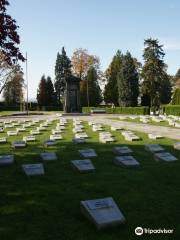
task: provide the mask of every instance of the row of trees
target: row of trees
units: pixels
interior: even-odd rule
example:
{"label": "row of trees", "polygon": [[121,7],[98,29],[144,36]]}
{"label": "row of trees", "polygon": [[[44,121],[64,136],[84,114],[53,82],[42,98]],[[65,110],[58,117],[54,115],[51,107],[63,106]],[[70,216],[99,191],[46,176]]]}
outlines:
{"label": "row of trees", "polygon": [[[145,46],[143,56],[144,61],[144,65],[138,62],[137,59],[133,58],[129,52],[124,55],[118,50],[106,72],[107,83],[105,87],[104,95],[104,99],[106,103],[112,103],[116,106],[137,106],[140,101],[142,105],[153,106],[158,108],[160,104],[164,104],[169,103],[171,99],[172,83],[172,78],[167,73],[167,65],[165,64],[163,59],[165,55],[161,45],[159,44],[158,40],[151,39],[147,39],[144,43]],[[141,101],[139,98],[141,95]]]}

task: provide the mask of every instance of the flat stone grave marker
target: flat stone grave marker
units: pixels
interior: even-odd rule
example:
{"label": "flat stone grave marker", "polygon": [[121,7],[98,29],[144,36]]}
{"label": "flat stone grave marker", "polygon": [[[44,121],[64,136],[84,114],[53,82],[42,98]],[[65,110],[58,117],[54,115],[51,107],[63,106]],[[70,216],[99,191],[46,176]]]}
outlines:
{"label": "flat stone grave marker", "polygon": [[79,144],[87,142],[86,141],[86,139],[84,138],[80,138],[74,137],[73,140],[74,143],[78,143]]}
{"label": "flat stone grave marker", "polygon": [[180,142],[178,142],[174,144],[174,149],[180,150]]}
{"label": "flat stone grave marker", "polygon": [[151,133],[149,134],[148,135],[149,139],[154,139],[152,140],[164,138],[162,136],[155,133]]}
{"label": "flat stone grave marker", "polygon": [[30,134],[35,135],[39,135],[40,133],[40,131],[36,130],[32,130],[31,129]]}
{"label": "flat stone grave marker", "polygon": [[118,207],[111,196],[106,198],[93,200],[89,200],[81,201],[80,203],[80,207],[82,214],[86,216],[89,220],[93,222],[97,228],[98,229],[107,228],[105,227],[115,226],[121,224],[125,222],[125,218]]}
{"label": "flat stone grave marker", "polygon": [[114,131],[122,130],[123,128],[119,126],[111,126],[111,130]]}
{"label": "flat stone grave marker", "polygon": [[73,128],[73,133],[79,133],[83,132],[83,129],[81,128]]}
{"label": "flat stone grave marker", "polygon": [[30,136],[25,136],[23,137],[23,141],[28,142],[35,141],[36,139],[34,135],[28,135]]}
{"label": "flat stone grave marker", "polygon": [[26,142],[25,141],[17,140],[16,142],[15,140],[12,144],[12,147],[17,148],[21,148],[26,147]]}
{"label": "flat stone grave marker", "polygon": [[159,152],[154,154],[155,159],[159,161],[159,160],[164,161],[165,161],[169,162],[179,160],[177,158],[168,152]]}
{"label": "flat stone grave marker", "polygon": [[53,134],[55,135],[50,135],[50,140],[61,140],[62,139],[62,135],[60,134]]}
{"label": "flat stone grave marker", "polygon": [[21,132],[25,132],[27,130],[24,128],[16,128],[16,131]]}
{"label": "flat stone grave marker", "polygon": [[79,150],[79,152],[83,158],[84,157],[87,158],[92,157],[96,157],[97,155],[94,149],[83,149]]}
{"label": "flat stone grave marker", "polygon": [[158,144],[147,144],[146,146],[145,144],[145,148],[148,152],[149,151],[153,153],[165,151],[165,149],[161,146]]}
{"label": "flat stone grave marker", "polygon": [[129,135],[125,135],[125,140],[130,141],[137,141],[141,139],[137,136],[133,134],[127,134]]}
{"label": "flat stone grave marker", "polygon": [[44,145],[47,146],[53,146],[57,144],[56,140],[52,140],[48,139],[49,140],[44,141]]}
{"label": "flat stone grave marker", "polygon": [[44,152],[40,154],[41,159],[44,161],[53,161],[57,160],[57,156],[56,153],[52,152]]}
{"label": "flat stone grave marker", "polygon": [[82,160],[73,160],[71,161],[72,167],[80,172],[91,172],[95,171],[95,168],[91,161],[92,160],[86,159]]}
{"label": "flat stone grave marker", "polygon": [[18,131],[7,131],[7,135],[10,136],[16,136],[18,133]]}
{"label": "flat stone grave marker", "polygon": [[37,131],[46,131],[47,129],[47,127],[37,127],[37,129],[36,127]]}
{"label": "flat stone grave marker", "polygon": [[65,126],[56,126],[56,130],[65,130]]}
{"label": "flat stone grave marker", "polygon": [[2,137],[1,139],[0,137],[0,143],[6,143],[7,141],[6,137]]}
{"label": "flat stone grave marker", "polygon": [[14,163],[14,155],[1,155],[0,158],[0,166],[9,165],[13,163]]}
{"label": "flat stone grave marker", "polygon": [[113,150],[114,153],[122,155],[125,154],[129,154],[133,152],[129,147],[125,146],[116,146],[118,147],[114,147]]}
{"label": "flat stone grave marker", "polygon": [[119,156],[115,157],[114,162],[114,163],[118,165],[133,166],[139,166],[140,164],[134,157],[129,155],[130,156]]}
{"label": "flat stone grave marker", "polygon": [[87,133],[83,132],[81,133],[77,133],[75,134],[75,138],[88,138],[88,137]]}
{"label": "flat stone grave marker", "polygon": [[44,175],[44,169],[43,164],[39,163],[35,164],[23,164],[22,167],[23,170],[27,176],[43,175]]}
{"label": "flat stone grave marker", "polygon": [[54,129],[52,131],[53,136],[54,134],[58,134],[62,133],[62,130],[58,130]]}

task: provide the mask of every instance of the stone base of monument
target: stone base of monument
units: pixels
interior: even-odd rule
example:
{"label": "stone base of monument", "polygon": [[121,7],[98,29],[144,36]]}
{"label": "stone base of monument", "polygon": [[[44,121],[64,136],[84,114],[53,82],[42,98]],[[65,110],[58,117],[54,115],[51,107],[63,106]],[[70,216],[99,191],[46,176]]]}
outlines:
{"label": "stone base of monument", "polygon": [[121,165],[129,167],[138,166],[141,164],[134,158],[135,157],[128,155],[130,156],[118,156],[114,158],[114,163],[117,165]]}
{"label": "stone base of monument", "polygon": [[180,150],[180,142],[176,142],[174,145],[174,149]]}
{"label": "stone base of monument", "polygon": [[1,155],[0,158],[0,166],[4,166],[13,164],[14,162],[14,155]]}
{"label": "stone base of monument", "polygon": [[169,162],[179,160],[177,158],[168,152],[158,152],[160,153],[155,153],[154,156],[155,160],[160,161],[164,161]]}
{"label": "stone base of monument", "polygon": [[45,153],[41,153],[40,156],[43,161],[56,161],[57,160],[57,156],[56,153],[52,152],[43,152]]}
{"label": "stone base of monument", "polygon": [[27,176],[33,176],[40,175],[44,175],[44,169],[43,164],[39,163],[35,164],[23,164],[22,167],[23,170]]}
{"label": "stone base of monument", "polygon": [[118,147],[114,147],[113,150],[114,153],[122,155],[125,154],[129,154],[133,152],[129,147],[125,146],[116,146]]}
{"label": "stone base of monument", "polygon": [[105,228],[107,227],[116,226],[125,222],[125,218],[118,207],[114,201],[112,197],[107,197],[107,198],[92,200],[81,201],[80,204],[80,209],[83,215],[87,217],[88,219],[94,223],[98,230],[99,229]]}
{"label": "stone base of monument", "polygon": [[82,160],[73,160],[72,159],[71,164],[73,168],[74,169],[81,173],[94,172],[95,170],[95,168],[91,161],[92,160],[86,159]]}

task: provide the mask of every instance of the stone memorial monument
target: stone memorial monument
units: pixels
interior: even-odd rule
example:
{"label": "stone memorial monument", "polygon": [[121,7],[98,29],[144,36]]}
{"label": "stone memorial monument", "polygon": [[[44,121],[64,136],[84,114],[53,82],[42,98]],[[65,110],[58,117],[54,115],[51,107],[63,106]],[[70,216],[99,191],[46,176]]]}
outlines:
{"label": "stone memorial monument", "polygon": [[74,76],[70,76],[66,78],[65,98],[64,107],[64,112],[67,113],[81,113],[82,111],[80,101],[80,79]]}

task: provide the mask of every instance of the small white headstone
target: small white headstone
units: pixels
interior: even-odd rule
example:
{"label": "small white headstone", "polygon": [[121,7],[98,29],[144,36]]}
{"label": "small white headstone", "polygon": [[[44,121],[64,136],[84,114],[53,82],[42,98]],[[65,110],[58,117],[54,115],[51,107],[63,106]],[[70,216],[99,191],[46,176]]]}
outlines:
{"label": "small white headstone", "polygon": [[35,141],[36,139],[34,135],[28,135],[30,136],[25,136],[23,137],[23,141],[28,142]]}
{"label": "small white headstone", "polygon": [[7,141],[8,140],[4,137],[3,137],[1,138],[0,139],[0,143],[6,143]]}
{"label": "small white headstone", "polygon": [[12,147],[17,148],[27,147],[26,146],[26,142],[25,141],[17,140],[19,141],[15,141],[12,143]]}
{"label": "small white headstone", "polygon": [[125,222],[125,219],[123,215],[114,201],[111,197],[106,198],[93,200],[80,201],[80,207],[82,214],[83,214],[95,224],[98,229],[104,228],[106,227],[115,226],[121,224]]}
{"label": "small white headstone", "polygon": [[53,134],[55,135],[50,135],[50,140],[61,140],[62,139],[62,135],[58,134]]}
{"label": "small white headstone", "polygon": [[43,152],[45,153],[41,153],[40,155],[43,161],[53,161],[57,160],[57,158],[56,153],[52,152]]}
{"label": "small white headstone", "polygon": [[95,168],[91,161],[92,160],[86,159],[84,160],[75,160],[71,161],[71,163],[74,169],[78,170],[80,172],[91,172],[95,170]]}
{"label": "small white headstone", "polygon": [[6,165],[10,165],[10,164],[14,163],[14,155],[1,155],[0,158],[0,166]]}
{"label": "small white headstone", "polygon": [[44,175],[44,169],[43,164],[39,163],[37,164],[23,164],[22,167],[24,171],[27,176],[43,175]]}

